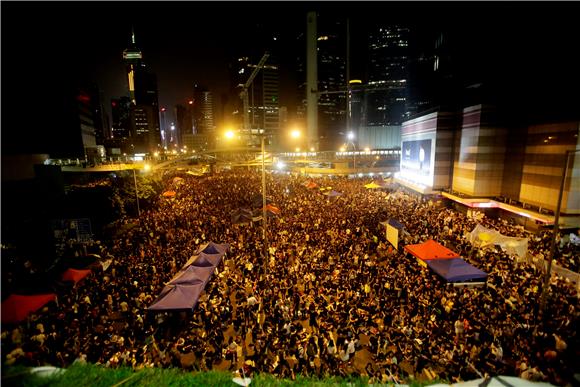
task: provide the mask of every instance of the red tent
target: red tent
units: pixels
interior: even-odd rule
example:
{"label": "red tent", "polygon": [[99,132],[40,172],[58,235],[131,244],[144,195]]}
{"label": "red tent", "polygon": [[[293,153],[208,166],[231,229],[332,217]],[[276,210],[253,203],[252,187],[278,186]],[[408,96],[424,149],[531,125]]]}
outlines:
{"label": "red tent", "polygon": [[73,281],[75,284],[87,276],[91,273],[91,270],[79,270],[68,268],[62,275],[62,281]]}
{"label": "red tent", "polygon": [[279,208],[269,204],[267,205],[266,206],[266,211],[269,211],[274,214],[279,215],[281,212]]}
{"label": "red tent", "polygon": [[10,295],[1,305],[1,310],[2,314],[1,319],[2,323],[16,323],[25,320],[28,315],[46,305],[47,303],[56,299],[56,294],[50,294],[28,295]]}
{"label": "red tent", "polygon": [[460,258],[459,254],[456,253],[433,240],[429,240],[425,242],[420,244],[410,245],[405,246],[405,250],[422,261],[436,259],[445,259]]}

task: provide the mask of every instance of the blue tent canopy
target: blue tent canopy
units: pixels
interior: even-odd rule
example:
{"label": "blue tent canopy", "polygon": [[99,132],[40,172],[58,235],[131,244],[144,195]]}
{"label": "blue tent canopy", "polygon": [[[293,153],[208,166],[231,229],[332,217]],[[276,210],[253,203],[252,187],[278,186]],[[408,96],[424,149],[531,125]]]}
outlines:
{"label": "blue tent canopy", "polygon": [[160,311],[167,310],[193,310],[198,300],[200,295],[204,288],[204,284],[199,283],[191,285],[180,284],[176,285],[167,285],[163,290],[155,301],[148,309]]}
{"label": "blue tent canopy", "polygon": [[196,254],[204,253],[207,254],[217,254],[224,255],[229,248],[229,244],[219,244],[212,242],[210,242],[206,244],[201,246],[196,252]]}
{"label": "blue tent canopy", "polygon": [[165,286],[157,298],[148,309],[152,311],[187,310],[193,310],[198,301],[200,295],[220,262],[222,258],[229,248],[229,244],[219,244],[210,242],[198,248],[195,255],[190,258],[182,270],[176,274],[172,280]]}
{"label": "blue tent canopy", "polygon": [[460,258],[454,258],[452,259],[434,259],[426,261],[427,265],[434,271],[449,282],[457,282],[473,280],[485,280],[488,275]]}
{"label": "blue tent canopy", "polygon": [[390,218],[387,223],[393,227],[394,227],[400,230],[404,229],[404,226],[399,222],[393,218]]}
{"label": "blue tent canopy", "polygon": [[188,284],[194,284],[200,282],[205,284],[209,279],[213,273],[214,269],[213,267],[200,267],[190,266],[185,269],[176,275],[167,285]]}

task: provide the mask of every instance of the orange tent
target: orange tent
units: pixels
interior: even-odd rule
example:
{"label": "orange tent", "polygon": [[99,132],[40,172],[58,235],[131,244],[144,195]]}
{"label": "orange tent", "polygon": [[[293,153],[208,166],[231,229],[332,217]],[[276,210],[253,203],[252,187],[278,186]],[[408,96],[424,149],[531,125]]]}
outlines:
{"label": "orange tent", "polygon": [[318,187],[318,186],[319,185],[314,182],[311,181],[309,182],[305,185],[307,187],[305,188],[312,189]]}
{"label": "orange tent", "polygon": [[274,214],[279,215],[281,212],[279,208],[274,206],[270,204],[266,205],[266,211],[269,211]]}
{"label": "orange tent", "polygon": [[14,294],[9,296],[1,305],[1,310],[2,314],[1,319],[2,323],[16,323],[25,320],[30,313],[39,309],[48,303],[56,299],[56,294],[51,293],[49,294],[27,295],[18,295]]}
{"label": "orange tent", "polygon": [[62,275],[62,281],[71,281],[75,283],[75,284],[87,276],[91,273],[91,270],[79,270],[68,268]]}
{"label": "orange tent", "polygon": [[176,193],[175,191],[167,191],[163,193],[162,196],[167,197],[173,197],[177,194]]}
{"label": "orange tent", "polygon": [[459,254],[456,253],[433,240],[429,240],[425,242],[418,244],[405,246],[405,250],[422,261],[430,260],[435,259],[445,259],[460,258]]}

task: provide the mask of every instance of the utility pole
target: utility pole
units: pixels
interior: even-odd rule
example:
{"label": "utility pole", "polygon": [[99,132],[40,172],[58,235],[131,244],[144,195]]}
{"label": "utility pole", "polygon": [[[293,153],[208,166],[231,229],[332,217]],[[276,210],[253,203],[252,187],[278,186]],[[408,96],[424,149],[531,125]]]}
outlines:
{"label": "utility pole", "polygon": [[540,300],[540,312],[543,317],[546,301],[547,293],[551,276],[552,262],[554,258],[556,246],[556,239],[559,232],[559,221],[561,209],[561,202],[562,202],[570,155],[580,152],[580,148],[575,150],[570,150],[565,152],[564,168],[560,186],[556,210],[554,219],[554,223],[550,250],[548,258],[548,265]]}

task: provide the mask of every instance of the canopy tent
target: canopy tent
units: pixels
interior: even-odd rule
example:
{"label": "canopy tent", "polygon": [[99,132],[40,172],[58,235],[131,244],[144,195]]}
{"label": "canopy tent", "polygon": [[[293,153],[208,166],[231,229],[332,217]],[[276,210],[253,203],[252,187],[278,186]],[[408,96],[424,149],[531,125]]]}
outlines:
{"label": "canopy tent", "polygon": [[204,284],[195,282],[197,283],[189,284],[167,285],[162,291],[156,300],[149,306],[148,310],[159,311],[166,311],[171,310],[175,311],[180,310],[193,310],[198,300],[200,295],[204,288]]}
{"label": "canopy tent", "polygon": [[175,197],[176,193],[175,191],[165,191],[162,195],[163,197],[170,198]]}
{"label": "canopy tent", "polygon": [[318,187],[318,186],[319,185],[314,182],[310,181],[304,184],[304,186],[308,189],[312,189]]}
{"label": "canopy tent", "polygon": [[516,255],[522,258],[526,257],[528,249],[528,238],[520,238],[504,236],[496,230],[490,229],[478,224],[470,234],[469,239],[471,244],[478,247],[488,247],[496,245],[500,246],[504,251],[511,255]]}
{"label": "canopy tent", "polygon": [[365,185],[364,187],[368,189],[373,189],[382,188],[382,186],[378,184],[373,181],[373,182],[370,183]]}
{"label": "canopy tent", "polygon": [[91,270],[86,269],[82,270],[80,270],[69,268],[63,273],[61,277],[62,281],[71,281],[75,283],[75,284],[87,276],[91,273]]}
{"label": "canopy tent", "polygon": [[26,295],[21,295],[11,294],[1,305],[1,323],[17,323],[26,319],[29,314],[36,311],[41,308],[49,302],[56,300],[56,294],[52,293],[48,294]]}
{"label": "canopy tent", "polygon": [[432,259],[427,261],[427,265],[440,276],[449,282],[458,282],[474,280],[485,280],[488,275],[460,258],[451,258],[449,259]]}
{"label": "canopy tent", "polygon": [[197,249],[195,254],[202,254],[200,253],[209,254],[219,254],[223,256],[229,249],[229,244],[225,243],[226,244],[218,244],[211,241],[207,243],[202,245]]}
{"label": "canopy tent", "polygon": [[337,197],[342,195],[342,193],[334,190],[329,191],[324,193],[323,194],[329,197]]}
{"label": "canopy tent", "polygon": [[167,285],[192,284],[199,282],[206,283],[214,272],[215,268],[213,267],[189,266],[177,273],[171,281],[167,283]]}
{"label": "canopy tent", "polygon": [[231,220],[233,224],[246,224],[251,222],[253,217],[253,212],[249,209],[244,208],[240,208],[231,212]]}
{"label": "canopy tent", "polygon": [[190,258],[182,270],[175,275],[171,281],[167,284],[154,302],[148,309],[154,311],[181,310],[193,310],[202,292],[222,258],[229,248],[229,244],[218,244],[210,241],[198,248],[195,255]]}
{"label": "canopy tent", "polygon": [[[252,207],[255,208],[262,208],[263,206],[263,198],[261,194],[256,194],[258,195],[254,195],[252,199]],[[273,203],[273,202],[270,198],[266,198],[266,203],[267,205]]]}
{"label": "canopy tent", "polygon": [[276,215],[280,215],[281,212],[279,208],[273,205],[269,204],[267,205],[266,206],[266,211]]}
{"label": "canopy tent", "polygon": [[197,257],[191,264],[192,267],[212,267],[214,268],[218,266],[221,260],[222,256],[223,255],[217,254],[206,254],[202,252]]}
{"label": "canopy tent", "polygon": [[405,246],[405,250],[421,260],[444,259],[448,259],[459,258],[459,254],[456,253],[435,241],[431,239],[425,242],[419,244],[409,245]]}
{"label": "canopy tent", "polygon": [[393,245],[395,249],[398,249],[399,235],[404,231],[404,226],[399,222],[392,218],[384,222],[380,222],[381,225],[385,226],[386,230],[386,239]]}

